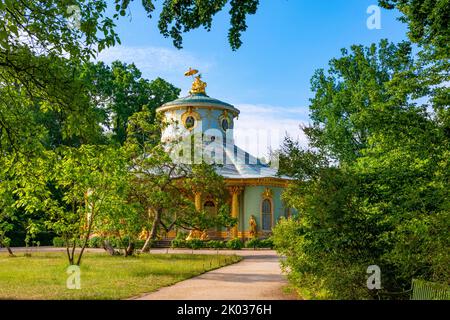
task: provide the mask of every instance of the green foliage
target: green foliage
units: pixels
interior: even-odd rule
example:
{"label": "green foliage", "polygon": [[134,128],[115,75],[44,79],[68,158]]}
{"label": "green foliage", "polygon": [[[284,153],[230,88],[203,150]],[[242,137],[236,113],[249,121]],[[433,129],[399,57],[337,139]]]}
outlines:
{"label": "green foliage", "polygon": [[425,1],[421,0],[379,0],[379,4],[386,9],[398,9],[403,15],[398,19],[408,24],[409,31],[408,36],[410,40],[421,45],[431,45],[437,48],[437,50],[442,52],[446,57],[450,57],[450,50],[448,46],[450,35],[450,0],[444,0]]}
{"label": "green foliage", "polygon": [[266,248],[273,249],[274,245],[273,240],[272,238],[262,239],[254,238],[245,242],[245,247],[248,248]]}
{"label": "green foliage", "polygon": [[[313,146],[341,162],[354,160],[361,155],[361,150],[368,147],[368,137],[383,124],[378,113],[384,112],[387,118],[392,111],[382,108],[381,103],[395,100],[395,105],[391,108],[399,108],[406,103],[408,97],[404,94],[400,95],[398,91],[387,91],[386,86],[387,82],[392,79],[394,74],[404,72],[412,68],[411,45],[405,42],[395,45],[383,39],[378,46],[374,44],[366,48],[362,46],[353,45],[350,52],[342,48],[342,57],[331,60],[328,73],[321,69],[317,70],[311,81],[313,91],[316,95],[311,100],[310,108],[313,125],[305,130]],[[328,125],[321,127],[324,122]]]}
{"label": "green foliage", "polygon": [[238,238],[235,238],[228,241],[227,241],[226,245],[228,249],[237,250],[238,250],[242,249],[244,245],[242,241]]}
{"label": "green foliage", "polygon": [[88,242],[88,247],[91,248],[101,248],[103,245],[103,240],[105,240],[101,237],[95,236],[96,237],[91,237]]}
{"label": "green foliage", "polygon": [[245,247],[248,248],[261,248],[261,240],[257,238],[253,238],[245,242]]}
{"label": "green foliage", "polygon": [[95,96],[96,104],[103,107],[102,111],[107,114],[104,118],[103,125],[111,129],[113,133],[111,139],[122,145],[127,138],[126,133],[129,117],[145,108],[151,112],[148,122],[153,123],[155,115],[155,109],[167,102],[176,99],[181,91],[161,78],[150,81],[143,78],[139,69],[133,64],[128,64],[117,61],[113,61],[110,67],[101,62],[95,64],[89,63],[82,66],[81,77],[85,82],[95,84],[90,87],[91,95]]}
{"label": "green foliage", "polygon": [[261,244],[260,242],[261,248],[268,248],[273,249],[274,247],[273,239],[272,238],[269,238],[261,240]]}
{"label": "green foliage", "polygon": [[[166,37],[170,36],[173,40],[174,45],[178,48],[182,48],[182,33],[201,27],[209,31],[211,28],[213,16],[224,8],[229,1],[227,0],[215,0],[207,2],[189,1],[180,1],[170,0],[165,3],[161,12],[158,25],[161,33]],[[231,48],[234,50],[238,49],[242,43],[240,39],[242,33],[247,29],[246,18],[247,14],[255,14],[260,0],[230,0],[230,22],[231,26],[228,34],[228,38]]]}
{"label": "green foliage", "polygon": [[[66,53],[73,59],[89,59],[105,48],[121,42],[115,30],[115,23],[121,16],[125,16],[131,1],[115,1],[115,13],[111,16],[106,16],[107,0],[77,0],[68,2],[57,0],[50,0],[43,2],[25,0],[0,2],[0,10],[3,14],[0,26],[0,47],[7,51],[14,47],[24,43],[35,51],[45,49],[47,54],[53,54],[61,56]],[[170,36],[173,40],[176,47],[181,48],[182,38],[181,33],[202,27],[210,31],[213,16],[224,8],[228,1],[218,0],[210,2],[174,1],[167,1],[162,4],[158,25],[161,33],[166,37]],[[240,35],[247,27],[245,22],[247,14],[253,14],[257,11],[258,0],[251,0],[239,1],[231,0],[229,42],[233,50],[241,46]],[[154,0],[144,0],[142,5],[150,19],[155,9]],[[18,37],[25,38],[20,41]]]}
{"label": "green foliage", "polygon": [[192,249],[209,248],[213,248],[218,249],[226,247],[226,246],[225,242],[215,240],[205,241],[198,239],[185,240],[185,236],[181,237],[176,237],[176,238],[172,240],[171,245],[172,248],[188,248]]}
{"label": "green foliage", "polygon": [[326,156],[318,151],[314,151],[309,149],[303,149],[298,141],[294,140],[288,136],[286,136],[280,149],[277,153],[279,158],[279,164],[278,175],[286,175],[299,180],[309,179],[317,175],[320,169],[329,165],[329,161]]}
{"label": "green foliage", "polygon": [[186,248],[187,246],[186,240],[182,239],[176,239],[176,238],[171,241],[171,247],[174,248]]}
{"label": "green foliage", "polygon": [[63,238],[59,237],[55,237],[54,239],[53,237],[53,246],[56,247],[64,247],[66,246],[66,242]]}
{"label": "green foliage", "polygon": [[54,247],[71,247],[73,246],[78,247],[82,247],[83,245],[83,241],[80,239],[73,239],[67,240],[61,237],[54,237],[52,242]]}
{"label": "green foliage", "polygon": [[204,245],[208,248],[210,248],[219,249],[226,248],[226,242],[218,240],[210,240]]}
{"label": "green foliage", "polygon": [[[450,142],[448,112],[450,92],[444,84],[450,80],[450,64],[438,59],[426,49],[413,60],[409,44],[392,45],[383,40],[378,47],[372,45],[369,49],[353,45],[351,54],[343,50],[343,57],[331,60],[329,73],[319,70],[313,78],[314,97],[311,101],[313,127],[304,129],[319,154],[327,154],[336,160],[326,165],[317,157],[305,157],[296,144],[288,143],[282,153],[289,169],[299,179],[287,188],[283,195],[283,200],[298,211],[298,219],[283,220],[275,227],[273,237],[276,249],[287,258],[283,264],[290,280],[304,298],[361,299],[375,298],[375,293],[367,289],[365,283],[367,266],[376,264],[381,268],[383,289],[389,292],[401,292],[410,288],[412,277],[419,277],[437,282],[448,281],[450,213],[449,194],[450,169],[449,156]],[[293,155],[293,162],[303,158],[312,160],[307,167],[312,174],[305,174],[304,166],[299,166],[297,172],[293,163],[289,163],[289,155]]]}
{"label": "green foliage", "polygon": [[186,243],[185,242],[187,248],[193,249],[195,250],[200,249],[205,247],[205,241],[198,239],[190,239],[192,240],[187,240]]}

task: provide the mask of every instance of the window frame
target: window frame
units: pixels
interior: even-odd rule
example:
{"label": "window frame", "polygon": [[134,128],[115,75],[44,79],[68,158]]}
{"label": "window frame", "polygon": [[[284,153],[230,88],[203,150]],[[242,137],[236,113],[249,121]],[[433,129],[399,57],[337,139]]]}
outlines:
{"label": "window frame", "polygon": [[[261,201],[260,208],[261,230],[264,232],[271,232],[272,230],[274,225],[273,220],[273,212],[274,208],[273,205],[273,201],[271,198],[267,197],[263,197]],[[265,229],[264,226],[264,222],[263,224],[264,218],[263,220],[264,215],[268,215],[269,213],[264,213],[263,210],[264,201],[268,200],[266,201],[268,201],[270,205],[270,229]]]}

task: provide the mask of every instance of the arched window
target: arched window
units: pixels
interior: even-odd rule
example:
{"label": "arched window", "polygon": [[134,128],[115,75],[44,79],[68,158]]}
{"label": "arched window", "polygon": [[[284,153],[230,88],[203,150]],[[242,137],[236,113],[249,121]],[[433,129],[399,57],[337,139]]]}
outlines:
{"label": "arched window", "polygon": [[225,119],[222,119],[222,123],[221,124],[223,131],[227,131],[229,128],[229,123],[227,118],[223,118]]}
{"label": "arched window", "polygon": [[215,205],[213,201],[212,201],[209,200],[204,203],[204,210],[208,212],[208,213],[212,215],[216,213],[216,210]]}
{"label": "arched window", "polygon": [[271,231],[272,227],[272,205],[270,200],[268,199],[264,199],[262,203],[262,230],[267,231]]}
{"label": "arched window", "polygon": [[195,118],[192,116],[188,116],[185,121],[185,127],[188,129],[190,129],[194,127],[195,123]]}

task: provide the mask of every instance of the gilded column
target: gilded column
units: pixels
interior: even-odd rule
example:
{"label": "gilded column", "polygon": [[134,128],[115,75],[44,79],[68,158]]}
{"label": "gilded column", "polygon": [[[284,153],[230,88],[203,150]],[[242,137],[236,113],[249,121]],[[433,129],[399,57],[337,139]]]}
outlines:
{"label": "gilded column", "polygon": [[202,205],[201,198],[202,193],[198,191],[197,190],[194,194],[194,201],[196,210],[200,211],[202,209]]}
{"label": "gilded column", "polygon": [[[232,197],[231,214],[233,218],[237,218],[239,224],[239,194],[242,192],[243,188],[241,187],[236,186],[232,186],[229,190]],[[238,236],[238,224],[233,227],[232,232],[233,238],[239,237]]]}

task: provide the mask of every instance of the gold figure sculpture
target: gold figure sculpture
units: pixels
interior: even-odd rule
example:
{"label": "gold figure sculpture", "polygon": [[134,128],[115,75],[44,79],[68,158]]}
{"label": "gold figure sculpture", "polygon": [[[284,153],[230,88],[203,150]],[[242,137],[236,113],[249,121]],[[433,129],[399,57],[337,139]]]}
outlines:
{"label": "gold figure sculpture", "polygon": [[255,238],[257,235],[257,224],[254,215],[251,215],[249,223],[250,227],[250,229],[249,234],[250,238]]}
{"label": "gold figure sculpture", "polygon": [[[195,77],[194,78],[190,92],[190,94],[206,94],[206,92],[205,90],[207,86],[207,83],[201,80],[201,74],[200,74]],[[193,76],[198,73],[198,70],[189,68],[189,69],[186,73],[185,71],[185,76]]]}
{"label": "gold figure sculpture", "polygon": [[200,238],[200,240],[207,240],[209,239],[208,234],[206,230],[204,230],[201,235]]}
{"label": "gold figure sculpture", "polygon": [[206,240],[208,240],[208,235],[206,230],[203,231],[199,230],[191,230],[189,233],[189,234],[186,239],[187,241],[195,239]]}

